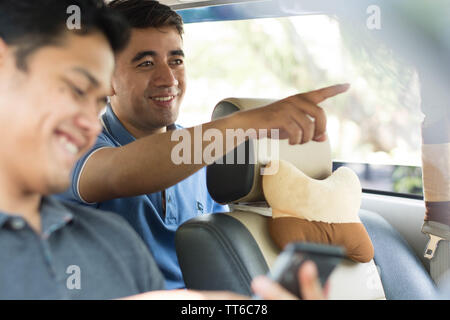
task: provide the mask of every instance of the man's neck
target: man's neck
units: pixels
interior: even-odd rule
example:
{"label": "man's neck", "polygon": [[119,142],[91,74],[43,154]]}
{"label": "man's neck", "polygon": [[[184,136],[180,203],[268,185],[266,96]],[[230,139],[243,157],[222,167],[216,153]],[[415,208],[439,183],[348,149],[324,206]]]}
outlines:
{"label": "man's neck", "polygon": [[0,194],[0,211],[6,214],[20,216],[24,218],[33,230],[40,234],[41,230],[41,224],[39,208],[42,198],[42,194],[27,192],[22,188],[3,172],[4,173],[0,173],[0,190],[3,190]]}
{"label": "man's neck", "polygon": [[138,139],[143,137],[159,133],[163,133],[167,131],[167,129],[166,127],[154,128],[143,130],[138,129],[130,125],[128,125],[121,121],[121,122],[125,127],[131,134],[134,138]]}
{"label": "man's neck", "polygon": [[138,128],[134,126],[126,121],[125,122],[122,116],[121,118],[120,112],[119,114],[111,101],[110,105],[115,115],[119,120],[120,122],[131,135],[136,139],[138,139],[147,136],[159,133],[163,133],[167,131],[167,127],[166,126],[153,128]]}

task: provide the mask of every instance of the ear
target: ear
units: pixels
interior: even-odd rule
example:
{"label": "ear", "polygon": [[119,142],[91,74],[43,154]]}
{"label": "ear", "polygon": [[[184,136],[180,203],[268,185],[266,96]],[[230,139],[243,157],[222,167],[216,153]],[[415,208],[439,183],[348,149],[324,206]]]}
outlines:
{"label": "ear", "polygon": [[114,96],[116,94],[115,91],[114,87],[111,81],[111,96],[110,97]]}
{"label": "ear", "polygon": [[1,37],[0,38],[0,67],[4,64],[5,58],[8,50],[8,46],[7,45]]}
{"label": "ear", "polygon": [[113,100],[115,100],[116,96],[116,94],[113,83],[113,80],[111,79],[110,91],[110,95],[108,97],[108,104],[112,105],[113,104]]}
{"label": "ear", "polygon": [[0,74],[4,72],[6,66],[7,67],[16,67],[16,59],[13,52],[14,48],[6,43],[3,38],[0,37]]}
{"label": "ear", "polygon": [[116,63],[114,69],[114,70],[111,76],[110,82],[110,86],[111,90],[110,89],[111,94],[110,97],[112,97],[116,95],[115,86],[115,78],[117,70],[116,71],[117,65]]}

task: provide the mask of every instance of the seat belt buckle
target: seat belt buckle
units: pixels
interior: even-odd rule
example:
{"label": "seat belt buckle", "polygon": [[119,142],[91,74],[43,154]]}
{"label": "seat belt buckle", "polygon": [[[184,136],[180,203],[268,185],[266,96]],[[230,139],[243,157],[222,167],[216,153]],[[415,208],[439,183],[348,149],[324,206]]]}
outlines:
{"label": "seat belt buckle", "polygon": [[428,234],[429,238],[429,240],[426,246],[425,250],[424,257],[430,260],[434,257],[438,245],[441,240],[445,240],[445,239],[440,237],[433,234]]}
{"label": "seat belt buckle", "polygon": [[450,240],[450,227],[446,225],[433,221],[424,221],[421,231],[425,234],[429,236],[429,240],[425,248],[424,257],[430,260],[434,257],[439,243],[442,240]]}

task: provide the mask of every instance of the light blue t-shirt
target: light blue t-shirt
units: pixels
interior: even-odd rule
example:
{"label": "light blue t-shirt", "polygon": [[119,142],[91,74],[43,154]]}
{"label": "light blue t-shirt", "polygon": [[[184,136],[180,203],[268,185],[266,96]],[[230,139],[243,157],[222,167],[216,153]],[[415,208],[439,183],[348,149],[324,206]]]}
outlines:
{"label": "light blue t-shirt", "polygon": [[[80,196],[78,189],[78,182],[84,163],[95,150],[105,147],[117,147],[125,145],[136,140],[125,128],[113,112],[112,108],[108,105],[102,117],[104,128],[93,148],[77,162],[73,171],[71,188],[64,193],[56,196],[63,200],[68,200],[100,209],[117,213],[127,220],[142,238],[153,255],[166,280],[166,289],[172,289],[185,287],[175,250],[175,233],[178,227],[186,221],[199,215],[209,213],[228,212],[229,208],[214,201],[209,194],[206,184],[206,167],[202,169],[175,185],[165,190],[165,215],[163,209],[161,192],[132,197],[120,198],[97,203],[87,203]],[[181,128],[177,126],[171,129]]]}

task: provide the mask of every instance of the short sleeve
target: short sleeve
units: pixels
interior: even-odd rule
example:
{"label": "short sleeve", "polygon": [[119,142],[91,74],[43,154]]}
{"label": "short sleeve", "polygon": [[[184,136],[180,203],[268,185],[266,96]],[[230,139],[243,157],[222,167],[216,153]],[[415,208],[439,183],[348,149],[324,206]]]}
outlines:
{"label": "short sleeve", "polygon": [[99,136],[96,142],[92,148],[77,161],[71,173],[71,180],[69,189],[62,193],[54,196],[60,200],[73,202],[91,206],[94,207],[98,204],[86,202],[80,195],[79,190],[79,178],[86,162],[95,152],[103,148],[110,147],[117,147],[116,143],[103,131]]}
{"label": "short sleeve", "polygon": [[208,190],[206,189],[207,196],[208,200],[212,205],[210,205],[212,208],[213,209],[209,212],[212,213],[220,213],[229,212],[231,211],[228,205],[223,205],[213,200]]}
{"label": "short sleeve", "polygon": [[214,201],[213,208],[213,213],[220,213],[229,212],[231,211],[228,205],[222,205]]}

